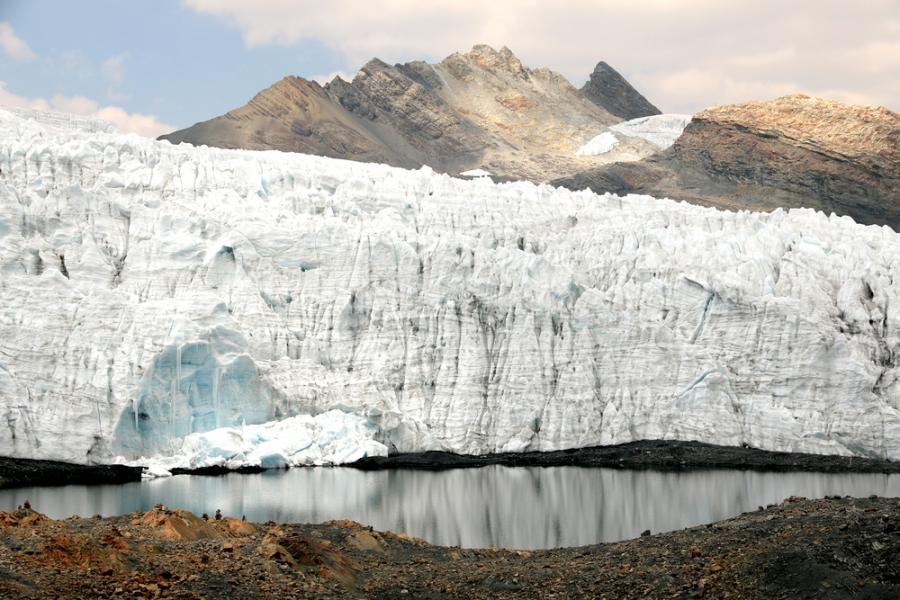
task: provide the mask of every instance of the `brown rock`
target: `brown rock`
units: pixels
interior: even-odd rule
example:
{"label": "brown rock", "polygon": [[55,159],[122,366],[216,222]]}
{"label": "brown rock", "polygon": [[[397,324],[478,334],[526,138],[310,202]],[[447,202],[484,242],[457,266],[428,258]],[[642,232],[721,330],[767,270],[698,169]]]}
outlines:
{"label": "brown rock", "polygon": [[546,68],[528,69],[509,49],[476,44],[469,52],[454,53],[435,65],[419,61],[390,65],[376,58],[361,67],[351,82],[337,77],[323,86],[297,77],[286,77],[255,96],[249,103],[226,114],[167,135],[160,139],[229,148],[274,149],[414,168],[427,165],[441,172],[458,173],[480,167],[499,177],[544,181],[617,160],[641,158],[656,150],[639,140],[622,142],[623,151],[596,157],[576,157],[576,149],[629,114],[654,114],[659,112],[605,63],[596,80],[614,83],[614,100],[575,89],[564,77]]}
{"label": "brown rock", "polygon": [[553,183],[572,189],[589,188],[596,192],[639,193],[730,209],[766,210],[803,207],[850,216],[859,223],[887,225],[900,231],[900,115],[885,108],[856,106],[796,94],[769,101],[719,106],[698,113],[672,148],[641,161],[608,165],[557,180]]}
{"label": "brown rock", "polygon": [[265,558],[279,563],[288,565],[292,568],[296,568],[297,564],[294,558],[289,551],[279,544],[272,541],[266,541],[259,546],[259,553]]}
{"label": "brown rock", "polygon": [[359,530],[349,535],[345,540],[348,545],[358,550],[368,552],[375,552],[384,553],[386,545],[379,534],[363,530]]}
{"label": "brown rock", "polygon": [[221,521],[224,525],[226,532],[232,536],[237,537],[244,537],[252,535],[257,532],[257,527],[248,522],[231,517],[226,517]]}
{"label": "brown rock", "polygon": [[163,508],[155,508],[146,513],[141,521],[143,525],[153,528],[155,535],[164,539],[194,541],[202,539],[209,539],[218,540],[223,539],[223,534],[216,529],[211,523],[204,521],[188,511],[180,510],[170,510]]}

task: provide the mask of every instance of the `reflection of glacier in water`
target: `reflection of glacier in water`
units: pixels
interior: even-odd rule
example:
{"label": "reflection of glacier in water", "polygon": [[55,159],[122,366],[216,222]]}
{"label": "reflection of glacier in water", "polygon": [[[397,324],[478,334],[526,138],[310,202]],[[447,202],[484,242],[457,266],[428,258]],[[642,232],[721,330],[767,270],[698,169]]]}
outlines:
{"label": "reflection of glacier in water", "polygon": [[245,515],[251,521],[312,522],[348,518],[385,530],[403,531],[437,544],[470,547],[499,546],[529,548],[582,545],[637,537],[646,528],[658,533],[724,519],[791,496],[821,497],[827,495],[900,496],[900,475],[871,474],[767,473],[730,470],[679,472],[640,471],[568,467],[546,468],[491,467],[431,472],[400,470],[365,472],[347,468],[302,468],[251,475],[232,474],[220,477],[181,476],[125,485],[29,488],[0,491],[0,510],[9,510],[28,497],[36,509],[58,519],[69,515],[116,514],[148,509],[158,502],[200,513],[221,508],[226,515]]}

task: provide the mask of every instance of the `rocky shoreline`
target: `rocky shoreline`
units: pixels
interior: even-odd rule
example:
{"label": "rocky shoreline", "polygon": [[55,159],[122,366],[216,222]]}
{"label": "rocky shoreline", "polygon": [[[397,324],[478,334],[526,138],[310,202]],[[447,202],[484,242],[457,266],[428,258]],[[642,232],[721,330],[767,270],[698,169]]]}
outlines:
{"label": "rocky shoreline", "polygon": [[84,465],[55,461],[0,457],[0,489],[15,487],[52,485],[91,484],[115,484],[141,480],[143,468],[121,465]]}
{"label": "rocky shoreline", "polygon": [[[480,455],[463,455],[437,451],[391,455],[386,457],[368,457],[342,466],[365,470],[404,469],[437,470],[460,468],[474,468],[492,465],[519,467],[529,466],[550,467],[565,466],[668,470],[733,469],[764,471],[790,471],[836,473],[900,473],[900,463],[881,459],[766,451],[753,448],[721,446],[702,443],[662,440],[647,440],[624,444],[545,452],[503,453]],[[81,465],[64,462],[0,457],[0,489],[6,488],[45,485],[96,484],[116,484],[140,480],[144,468],[119,465]],[[258,466],[248,466],[232,469],[220,466],[193,469],[181,468],[171,470],[172,475],[184,474],[214,476],[230,473],[258,473],[266,470]]]}
{"label": "rocky shoreline", "polygon": [[870,473],[900,473],[900,463],[881,459],[768,451],[753,448],[722,446],[690,441],[648,440],[615,445],[546,452],[503,453],[484,455],[462,455],[443,452],[428,452],[364,458],[347,466],[365,470],[398,469],[440,470],[454,468],[480,467],[489,465],[554,467],[567,466],[670,470],[721,469],[737,469],[767,471],[794,471],[836,473],[847,472]]}
{"label": "rocky shoreline", "polygon": [[150,511],[107,518],[52,520],[28,508],[0,515],[0,597],[47,598],[116,598],[120,597],[229,598],[542,598],[896,598],[900,593],[900,499],[791,499],[722,522],[610,544],[534,551],[438,547],[400,533],[380,532],[351,521],[332,521],[320,525],[249,523],[237,518],[205,518],[159,505]]}

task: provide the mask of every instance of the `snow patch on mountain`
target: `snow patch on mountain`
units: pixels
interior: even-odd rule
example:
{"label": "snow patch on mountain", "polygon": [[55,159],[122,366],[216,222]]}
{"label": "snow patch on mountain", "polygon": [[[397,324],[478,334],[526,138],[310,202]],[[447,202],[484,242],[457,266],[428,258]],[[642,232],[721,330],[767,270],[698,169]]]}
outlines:
{"label": "snow patch on mountain", "polygon": [[672,114],[659,114],[630,120],[610,126],[610,130],[625,136],[643,139],[653,144],[661,150],[672,146],[692,119],[692,115]]}
{"label": "snow patch on mountain", "polygon": [[606,153],[612,150],[619,142],[618,138],[611,132],[605,131],[592,139],[582,146],[576,152],[576,156],[598,156]]}
{"label": "snow patch on mountain", "polygon": [[337,410],[358,421],[339,430],[340,451],[316,450],[312,459],[335,462],[385,447],[391,451],[442,449],[464,453],[557,449],[665,438],[784,450],[900,458],[900,262],[900,235],[805,209],[767,213],[726,212],[642,196],[618,197],[519,183],[507,184],[304,155],[177,146],[129,135],[54,126],[0,110],[0,455],[93,462],[187,455],[188,464],[203,464],[211,455],[291,462],[305,450],[259,449],[289,430],[316,440],[322,431],[307,422]]}

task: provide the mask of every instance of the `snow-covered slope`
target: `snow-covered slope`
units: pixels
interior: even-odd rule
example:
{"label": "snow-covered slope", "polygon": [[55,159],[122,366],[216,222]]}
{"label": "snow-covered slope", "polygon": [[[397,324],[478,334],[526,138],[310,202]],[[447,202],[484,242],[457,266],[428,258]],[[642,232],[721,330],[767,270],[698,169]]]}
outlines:
{"label": "snow-covered slope", "polygon": [[[877,455],[900,459],[900,398],[896,362],[900,345],[900,237],[889,230],[811,212],[729,213],[645,197],[595,196],[524,183],[502,184],[302,155],[195,148],[104,132],[54,128],[0,110],[0,454],[88,461],[184,452],[182,437],[217,429],[264,423],[336,409],[354,416],[344,428],[375,453],[372,439],[396,450],[448,449],[461,452],[564,448],[651,438],[692,439],[781,450]],[[318,457],[359,455],[331,441]],[[219,436],[190,437],[193,449]],[[303,434],[327,429],[304,420]]]}
{"label": "snow-covered slope", "polygon": [[[613,159],[620,162],[639,160],[672,146],[692,119],[691,115],[669,114],[661,114],[637,118],[612,125],[609,129],[592,138],[576,151],[576,156],[601,156],[609,153],[621,143],[631,141],[628,151],[616,153]],[[647,143],[634,145],[634,140],[642,140]]]}
{"label": "snow-covered slope", "polygon": [[596,156],[607,153],[613,149],[619,142],[618,138],[610,131],[605,131],[590,140],[576,151],[576,156]]}
{"label": "snow-covered slope", "polygon": [[643,117],[627,121],[610,126],[610,130],[625,136],[643,139],[651,143],[659,149],[665,149],[673,145],[675,141],[682,133],[692,119],[692,115],[672,114],[661,114]]}

